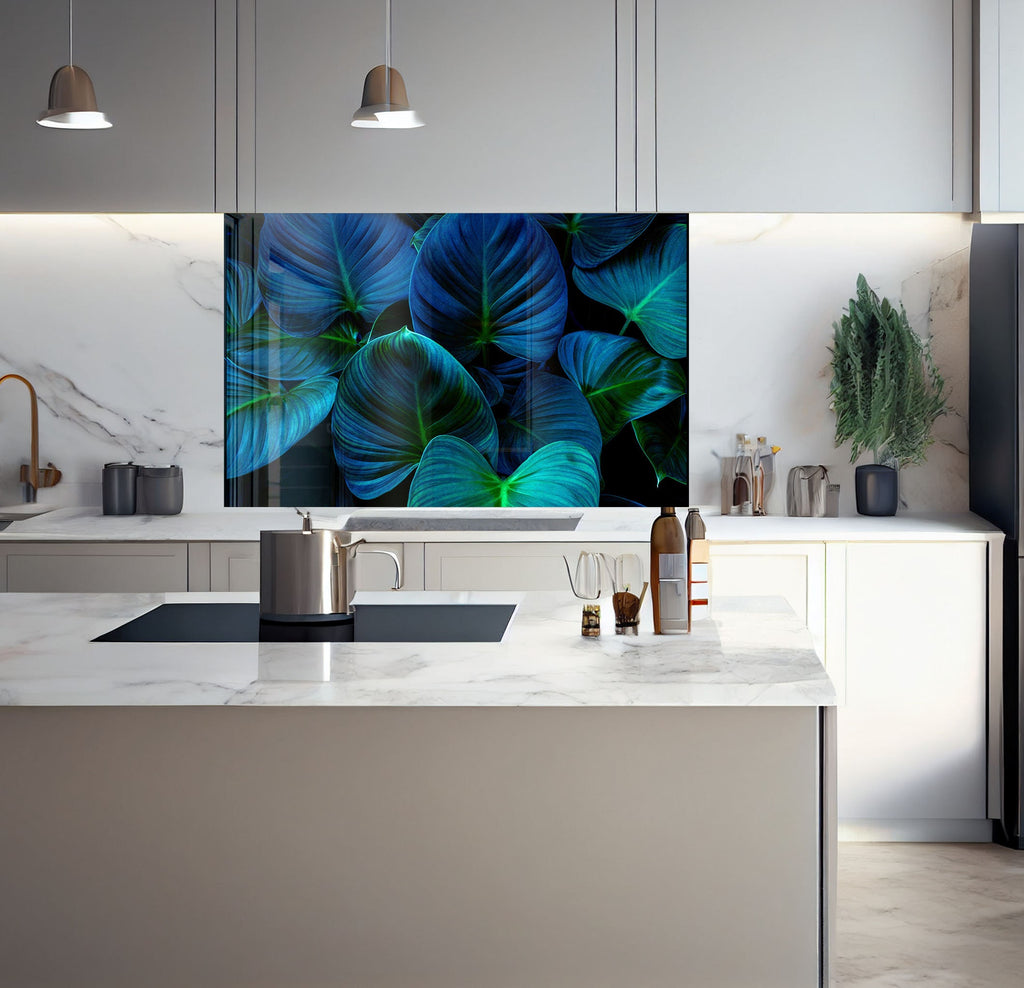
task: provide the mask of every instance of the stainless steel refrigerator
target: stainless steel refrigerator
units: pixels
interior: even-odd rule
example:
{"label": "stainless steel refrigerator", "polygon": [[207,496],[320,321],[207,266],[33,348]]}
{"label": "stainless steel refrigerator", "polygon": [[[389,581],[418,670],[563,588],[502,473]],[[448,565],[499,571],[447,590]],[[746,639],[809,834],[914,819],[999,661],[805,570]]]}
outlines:
{"label": "stainless steel refrigerator", "polygon": [[1003,626],[1004,630],[1001,709],[990,709],[988,717],[1002,720],[1000,767],[1002,783],[1000,819],[994,824],[994,841],[1024,850],[1022,768],[1024,764],[1024,642],[1021,635],[1024,574],[1021,540],[1024,511],[1024,309],[1024,225],[974,225],[970,257],[970,378],[969,421],[971,510],[998,526],[1006,535],[1004,546]]}

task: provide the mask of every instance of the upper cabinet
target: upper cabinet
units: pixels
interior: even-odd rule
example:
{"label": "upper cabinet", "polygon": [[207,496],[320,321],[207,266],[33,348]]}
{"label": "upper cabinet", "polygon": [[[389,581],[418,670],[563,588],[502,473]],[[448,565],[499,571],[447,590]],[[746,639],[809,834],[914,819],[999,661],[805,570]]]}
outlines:
{"label": "upper cabinet", "polygon": [[[0,53],[6,72],[0,115],[5,141],[0,160],[0,210],[9,211],[814,211],[968,211],[972,209],[971,0],[778,0],[774,3],[722,0],[392,0],[392,54],[426,127],[413,130],[364,130],[349,126],[368,70],[385,60],[385,0],[179,0],[161,5],[128,0],[80,0],[75,6],[74,59],[90,73],[112,130],[62,131],[38,127],[51,75],[68,57],[68,0],[0,0]],[[1024,210],[1024,12],[1024,0],[979,0],[979,202],[982,209]]]}
{"label": "upper cabinet", "polygon": [[[245,1],[239,3],[239,108],[238,211],[611,211],[616,204],[616,0],[393,0],[393,65],[403,73],[411,103],[426,123],[416,130],[369,130],[350,127],[351,114],[359,105],[365,73],[384,60],[384,0],[255,0],[253,25]],[[254,35],[255,63],[246,65],[246,36]],[[254,101],[244,94],[249,79],[254,79]]]}
{"label": "upper cabinet", "polygon": [[976,77],[976,209],[981,213],[1024,212],[1024,0],[978,0],[975,47]]}
{"label": "upper cabinet", "polygon": [[113,128],[96,131],[48,130],[34,122],[46,105],[50,79],[55,70],[68,62],[68,0],[3,0],[0,58],[5,70],[0,115],[4,144],[0,159],[0,211],[211,211],[214,207],[214,61],[216,0],[179,0],[159,5],[134,0],[81,0],[74,7],[74,60],[92,76],[100,108],[113,120]]}
{"label": "upper cabinet", "polygon": [[971,207],[971,0],[863,0],[828,4],[817,0],[787,0],[758,4],[743,0],[687,0],[656,5],[656,182],[657,209],[703,211],[970,211]]}

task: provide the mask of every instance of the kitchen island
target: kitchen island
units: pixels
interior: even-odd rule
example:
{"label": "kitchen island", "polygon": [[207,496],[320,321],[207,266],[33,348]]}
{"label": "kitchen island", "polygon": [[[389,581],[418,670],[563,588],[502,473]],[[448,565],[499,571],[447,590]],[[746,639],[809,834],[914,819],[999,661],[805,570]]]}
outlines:
{"label": "kitchen island", "polygon": [[249,600],[245,595],[7,595],[0,598],[1,789],[5,801],[0,949],[9,983],[21,985],[230,985],[505,986],[818,985],[827,983],[831,869],[834,852],[834,691],[802,624],[770,598],[723,600],[691,636],[623,638],[580,639],[578,601],[549,593],[484,595],[516,600],[519,609],[499,643],[191,644],[91,643],[90,639],[167,600]]}

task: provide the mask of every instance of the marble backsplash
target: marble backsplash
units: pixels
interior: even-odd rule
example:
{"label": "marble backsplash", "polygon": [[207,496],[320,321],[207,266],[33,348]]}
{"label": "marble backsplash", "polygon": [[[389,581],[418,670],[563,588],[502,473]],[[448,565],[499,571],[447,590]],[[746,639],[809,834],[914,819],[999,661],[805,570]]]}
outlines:
{"label": "marble backsplash", "polygon": [[[102,463],[130,459],[143,463],[180,463],[184,470],[186,511],[209,510],[223,501],[223,218],[219,215],[10,215],[0,216],[0,288],[5,316],[0,338],[0,374],[15,370],[36,385],[40,404],[40,460],[52,460],[65,474],[59,486],[40,491],[39,501],[63,505],[99,505]],[[18,501],[17,464],[28,460],[28,393],[15,381],[0,387],[0,505]]]}
{"label": "marble backsplash", "polygon": [[[927,464],[903,471],[902,494],[911,510],[967,510],[967,252],[971,225],[958,215],[799,215],[691,214],[690,269],[690,465],[691,503],[718,506],[718,455],[730,455],[737,431],[766,435],[780,447],[780,480],[768,503],[772,513],[784,514],[784,477],[791,465],[824,462],[842,489],[842,513],[853,513],[853,469],[848,450],[833,448],[833,417],[827,407],[831,326],[851,297],[859,271],[880,294],[903,299],[915,330],[932,338],[937,363],[947,380],[953,413],[940,420]],[[219,215],[39,215],[0,215],[0,292],[6,317],[0,335],[0,374],[12,371],[28,376],[40,394],[40,461],[51,460],[65,472],[60,486],[40,492],[40,501],[62,505],[99,505],[101,465],[112,460],[181,464],[185,473],[185,511],[213,511],[223,504],[223,218]],[[24,387],[10,382],[0,389],[0,505],[18,501],[17,466],[28,457],[28,403]]]}

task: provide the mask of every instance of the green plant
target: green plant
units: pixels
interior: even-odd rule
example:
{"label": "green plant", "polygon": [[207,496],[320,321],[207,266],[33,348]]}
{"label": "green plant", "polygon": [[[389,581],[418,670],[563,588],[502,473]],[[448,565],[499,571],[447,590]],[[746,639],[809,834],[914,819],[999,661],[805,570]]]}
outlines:
{"label": "green plant", "polygon": [[936,418],[946,412],[943,378],[935,367],[928,343],[922,342],[910,326],[902,303],[897,310],[886,298],[879,300],[861,273],[857,280],[857,296],[849,301],[848,311],[834,326],[830,404],[836,415],[835,446],[851,441],[851,463],[867,450],[872,450],[876,463],[894,459],[901,465],[922,462],[933,439],[931,432]]}

